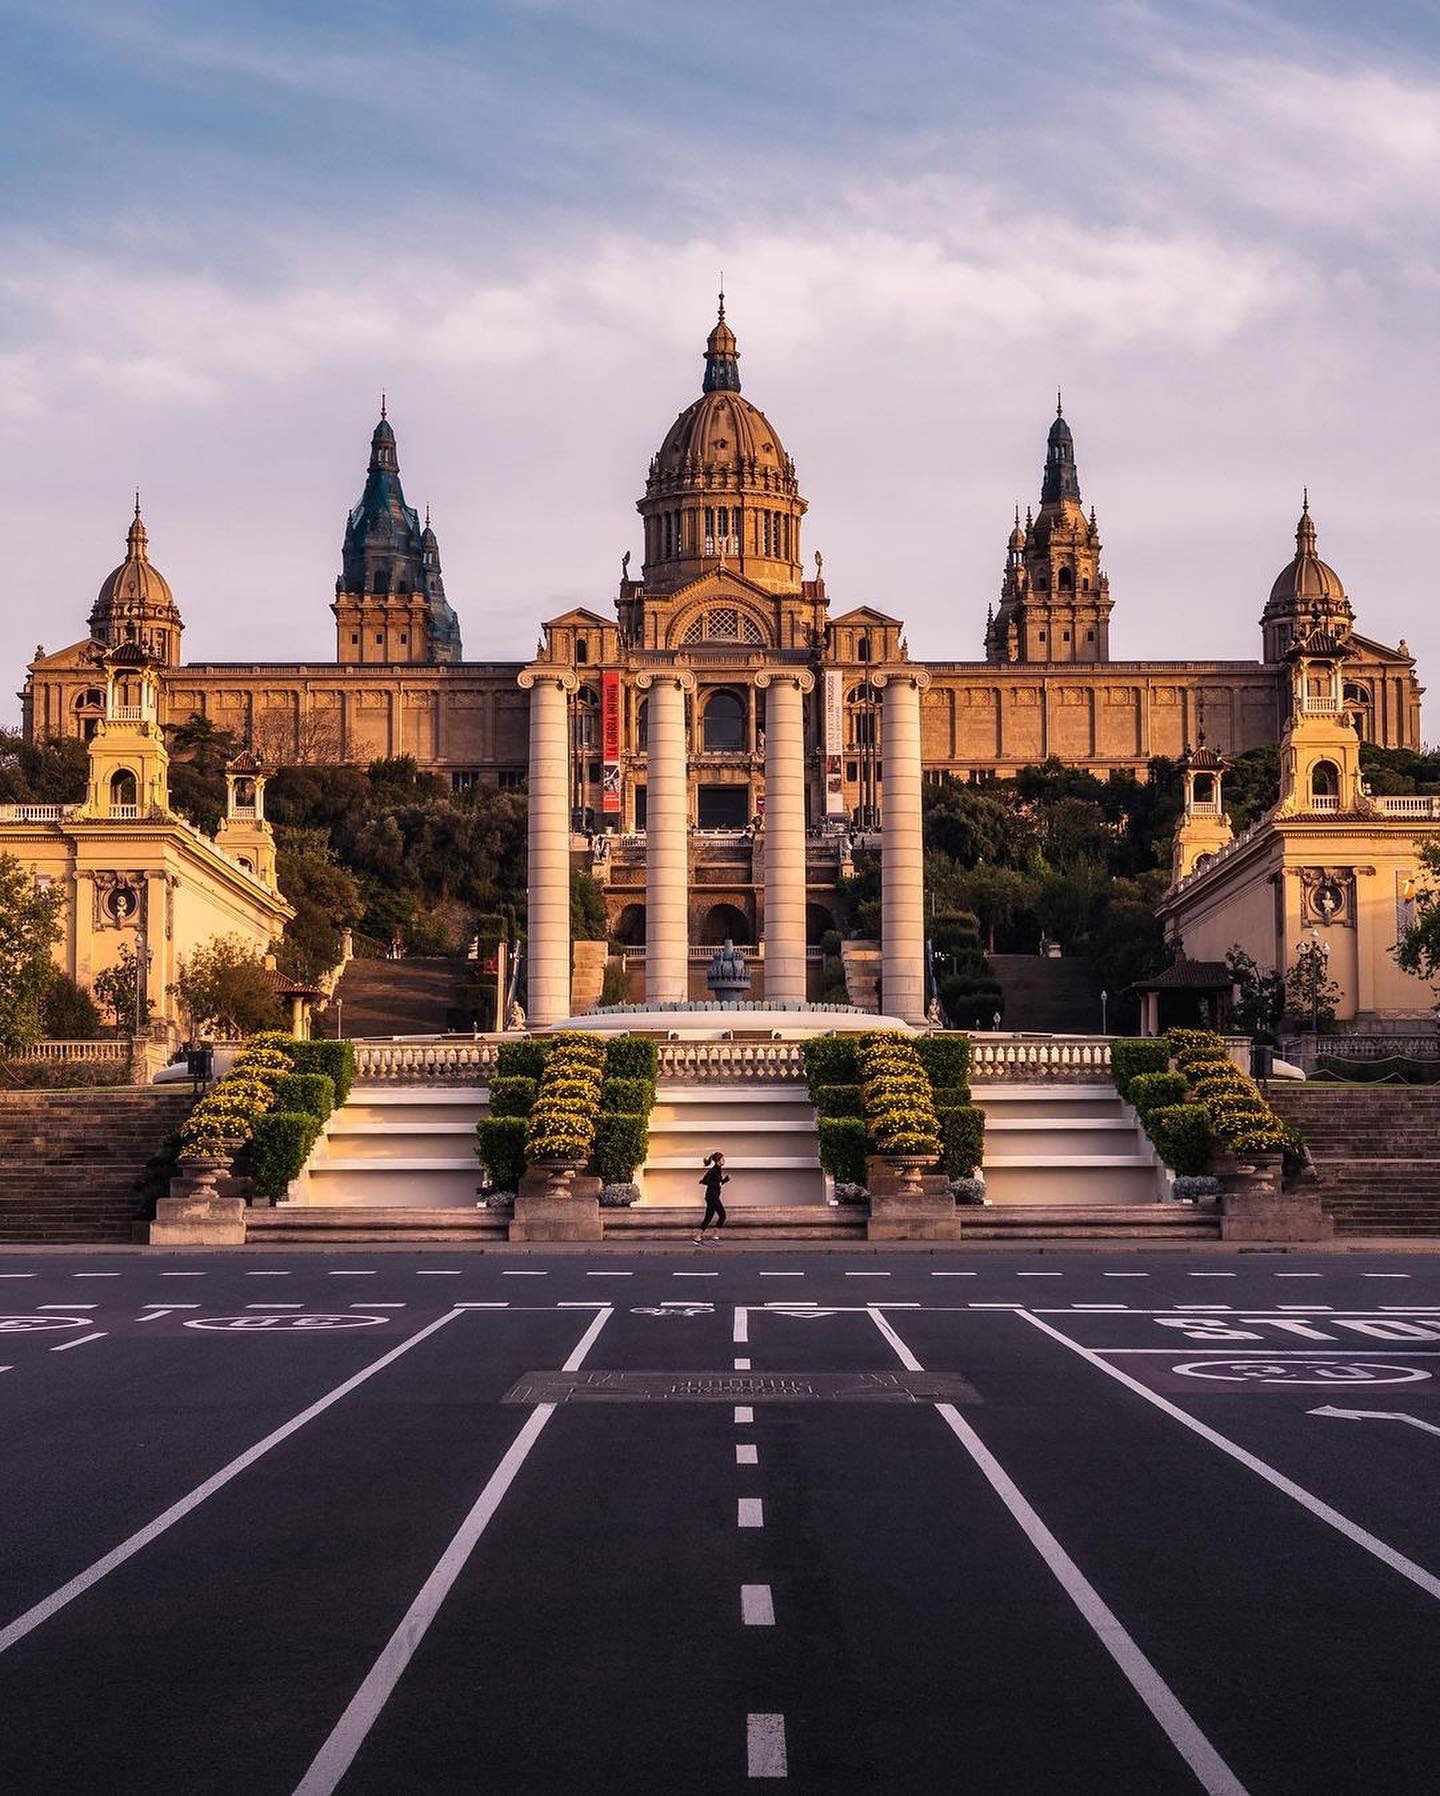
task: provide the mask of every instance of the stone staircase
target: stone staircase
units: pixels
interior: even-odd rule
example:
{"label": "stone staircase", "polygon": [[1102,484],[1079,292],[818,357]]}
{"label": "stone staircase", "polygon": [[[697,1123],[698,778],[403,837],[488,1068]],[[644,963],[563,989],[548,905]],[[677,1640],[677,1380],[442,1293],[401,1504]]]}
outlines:
{"label": "stone staircase", "polygon": [[1440,1236],[1440,1087],[1344,1086],[1271,1080],[1265,1092],[1274,1109],[1304,1134],[1318,1174],[1322,1205],[1333,1218],[1337,1234],[1372,1236]]}
{"label": "stone staircase", "polygon": [[412,958],[398,961],[361,959],[348,961],[337,984],[334,997],[317,1025],[317,1033],[335,1035],[338,1020],[346,1036],[353,1039],[402,1035],[440,1034],[450,1030],[468,1031],[478,1019],[478,992],[471,962],[448,958]]}
{"label": "stone staircase", "polygon": [[661,1083],[651,1115],[649,1156],[639,1178],[642,1209],[679,1208],[695,1220],[704,1208],[699,1180],[706,1155],[717,1149],[724,1153],[731,1180],[722,1193],[727,1210],[825,1205],[825,1183],[819,1160],[815,1112],[804,1087],[800,1084],[688,1086]]}
{"label": "stone staircase", "polygon": [[0,1242],[128,1242],[146,1207],[137,1190],[147,1162],[187,1115],[194,1101],[189,1087],[168,1086],[0,1093]]}
{"label": "stone staircase", "polygon": [[865,940],[841,940],[841,960],[850,1004],[861,1010],[878,1012],[880,1008],[878,986],[882,964],[881,944]]}
{"label": "stone staircase", "polygon": [[990,1206],[1036,1206],[1031,1220],[1041,1227],[1040,1210],[1068,1206],[1129,1206],[1155,1203],[1161,1194],[1161,1175],[1149,1145],[1112,1085],[978,1083],[974,1088],[974,1101],[984,1109],[986,1118],[983,1168]]}
{"label": "stone staircase", "polygon": [[[278,1210],[292,1212],[331,1209],[352,1214],[399,1209],[429,1211],[476,1209],[482,1175],[475,1148],[475,1124],[488,1113],[488,1090],[479,1086],[354,1086],[346,1104],[331,1114],[305,1168]],[[321,1227],[310,1217],[303,1226]]]}
{"label": "stone staircase", "polygon": [[1008,1030],[1067,1034],[1097,1032],[1101,1025],[1100,984],[1091,961],[1083,957],[1048,958],[1039,955],[992,954],[988,958],[1004,995],[1004,1027]]}

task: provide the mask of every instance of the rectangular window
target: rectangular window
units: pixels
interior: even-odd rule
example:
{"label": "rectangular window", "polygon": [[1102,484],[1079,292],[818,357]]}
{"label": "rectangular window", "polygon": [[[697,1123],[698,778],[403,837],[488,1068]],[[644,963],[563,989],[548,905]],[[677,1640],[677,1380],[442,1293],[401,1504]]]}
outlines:
{"label": "rectangular window", "polygon": [[352,646],[358,646],[360,639],[358,632],[352,632],[351,637],[351,642]]}
{"label": "rectangular window", "polygon": [[473,789],[479,782],[479,770],[466,769],[451,771],[452,791],[458,794]]}
{"label": "rectangular window", "polygon": [[858,776],[858,767],[857,763],[853,761],[846,762],[845,777],[848,781],[855,781]]}
{"label": "rectangular window", "polygon": [[527,781],[527,770],[519,768],[503,768],[499,770],[497,783],[500,789],[510,791],[521,790],[525,788]]}

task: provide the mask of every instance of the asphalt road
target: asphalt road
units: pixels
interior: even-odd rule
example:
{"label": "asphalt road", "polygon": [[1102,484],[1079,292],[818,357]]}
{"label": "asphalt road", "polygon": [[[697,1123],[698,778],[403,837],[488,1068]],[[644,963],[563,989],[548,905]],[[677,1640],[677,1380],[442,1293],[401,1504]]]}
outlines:
{"label": "asphalt road", "polygon": [[1268,1796],[1378,1796],[1440,1789],[1440,1506],[1440,1263],[1431,1258],[1277,1254],[731,1254],[722,1246],[683,1256],[367,1252],[0,1256],[0,1790],[250,1796],[737,1791],[771,1781],[809,1792],[973,1792],[986,1796],[1215,1791]]}

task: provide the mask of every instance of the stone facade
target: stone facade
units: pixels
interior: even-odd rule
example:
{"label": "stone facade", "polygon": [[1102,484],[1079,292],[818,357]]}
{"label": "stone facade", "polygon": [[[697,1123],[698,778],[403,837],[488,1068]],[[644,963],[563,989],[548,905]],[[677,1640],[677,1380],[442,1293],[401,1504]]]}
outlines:
{"label": "stone facade", "polygon": [[[649,468],[642,497],[643,567],[632,579],[627,555],[612,613],[577,608],[544,623],[539,661],[570,668],[568,810],[575,836],[609,835],[599,859],[617,924],[637,899],[627,891],[625,839],[646,827],[648,682],[659,668],[684,667],[694,684],[683,693],[688,825],[721,841],[755,822],[765,808],[767,676],[805,670],[814,680],[801,705],[806,821],[813,838],[874,826],[883,800],[884,704],[874,671],[910,661],[901,620],[869,605],[832,609],[819,556],[807,578],[801,546],[806,507],[794,465],[768,418],[741,393],[738,346],[722,305],[706,346],[702,394],[672,424]],[[998,605],[983,626],[982,659],[926,662],[919,723],[924,778],[988,779],[1054,755],[1102,775],[1209,744],[1229,755],[1278,741],[1289,711],[1285,648],[1320,613],[1350,630],[1344,690],[1362,738],[1389,746],[1420,746],[1420,686],[1404,643],[1392,649],[1357,634],[1339,576],[1318,558],[1307,500],[1295,549],[1263,608],[1263,660],[1112,661],[1111,597],[1094,509],[1083,509],[1072,427],[1059,415],[1049,430],[1039,507],[1010,531]],[[90,620],[91,637],[33,660],[22,697],[29,738],[92,733],[103,699],[94,677],[94,644],[143,639],[162,662],[161,721],[178,723],[199,712],[252,745],[271,763],[353,761],[406,754],[456,784],[525,785],[530,765],[529,705],[519,663],[462,660],[458,619],[445,597],[434,530],[405,505],[393,428],[383,415],[372,440],[364,493],[347,520],[336,597],[337,661],[323,664],[182,662],[180,610],[152,564],[137,508],[124,563],[108,577]],[[763,929],[763,874],[738,861],[716,880],[710,904],[741,912],[754,941]],[[706,913],[692,913],[691,938],[703,939]],[[832,879],[841,851],[824,855]]]}

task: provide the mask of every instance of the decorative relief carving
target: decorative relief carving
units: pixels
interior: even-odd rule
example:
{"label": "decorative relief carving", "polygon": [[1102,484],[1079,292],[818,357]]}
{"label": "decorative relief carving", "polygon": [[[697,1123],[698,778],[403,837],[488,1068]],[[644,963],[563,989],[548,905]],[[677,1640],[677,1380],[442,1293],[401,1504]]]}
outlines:
{"label": "decorative relief carving", "polygon": [[1179,704],[1179,689],[1173,686],[1158,686],[1152,689],[1152,703],[1158,706],[1174,707]]}
{"label": "decorative relief carving", "polygon": [[1106,690],[1106,701],[1109,705],[1124,707],[1134,707],[1138,702],[1138,693],[1134,688],[1110,686]]}
{"label": "decorative relief carving", "polygon": [[1040,700],[1040,690],[1035,687],[1017,687],[1012,690],[1012,699],[1014,704],[1019,707],[1038,707]]}
{"label": "decorative relief carving", "polygon": [[1353,868],[1300,868],[1299,873],[1302,889],[1302,924],[1355,927],[1355,876]]}
{"label": "decorative relief carving", "polygon": [[1061,687],[1059,691],[1059,702],[1062,707],[1077,708],[1084,706],[1088,698],[1088,690],[1084,688],[1070,687]]}
{"label": "decorative relief carving", "polygon": [[90,873],[92,888],[92,925],[95,930],[131,929],[144,927],[148,907],[145,874],[141,871],[119,871],[95,870]]}

